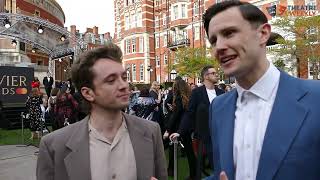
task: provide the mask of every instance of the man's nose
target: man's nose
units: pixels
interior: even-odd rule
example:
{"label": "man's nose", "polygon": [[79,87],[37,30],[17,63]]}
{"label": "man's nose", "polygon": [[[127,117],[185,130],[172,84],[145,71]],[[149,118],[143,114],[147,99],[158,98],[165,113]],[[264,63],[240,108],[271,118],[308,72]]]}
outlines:
{"label": "man's nose", "polygon": [[218,38],[216,42],[215,46],[213,50],[215,52],[213,52],[215,57],[219,57],[219,56],[224,54],[224,53],[227,48],[225,40],[222,38]]}

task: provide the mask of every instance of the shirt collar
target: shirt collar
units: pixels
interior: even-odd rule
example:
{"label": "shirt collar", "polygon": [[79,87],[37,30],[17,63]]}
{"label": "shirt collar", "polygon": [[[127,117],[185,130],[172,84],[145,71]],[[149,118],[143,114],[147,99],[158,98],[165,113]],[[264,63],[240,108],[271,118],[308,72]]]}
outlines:
{"label": "shirt collar", "polygon": [[[91,121],[89,119],[88,124],[89,135],[90,133],[94,138],[109,144],[111,145],[112,143],[107,140],[107,138],[106,138],[100,133],[91,125]],[[124,117],[122,117],[122,121],[123,120],[121,125],[116,134],[121,133],[125,131],[127,131],[127,125]]]}
{"label": "shirt collar", "polygon": [[269,63],[269,67],[262,77],[248,90],[246,90],[243,88],[238,84],[236,84],[236,87],[238,94],[239,97],[243,97],[242,96],[245,91],[248,91],[252,93],[266,101],[268,101],[271,97],[273,91],[276,86],[279,82],[280,76],[280,71],[271,63]]}

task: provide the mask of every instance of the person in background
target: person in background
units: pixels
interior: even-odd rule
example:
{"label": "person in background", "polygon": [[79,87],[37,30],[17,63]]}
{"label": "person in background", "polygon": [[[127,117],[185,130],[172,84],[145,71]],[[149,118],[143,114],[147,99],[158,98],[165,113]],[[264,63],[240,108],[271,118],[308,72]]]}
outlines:
{"label": "person in background", "polygon": [[57,95],[59,91],[59,89],[57,88],[53,88],[51,91],[50,97],[49,97],[48,101],[48,105],[47,112],[49,116],[50,121],[52,125],[52,129],[54,130],[58,129],[58,126],[57,119],[56,119],[54,111],[55,109],[57,99]]}
{"label": "person in background", "polygon": [[47,76],[43,78],[43,85],[44,85],[47,96],[50,97],[51,92],[54,81],[53,77],[51,76],[49,72],[47,72]]}
{"label": "person in background", "polygon": [[[191,89],[187,83],[182,79],[178,79],[174,81],[173,90],[173,96],[172,113],[166,127],[166,130],[163,136],[164,139],[168,138],[171,133],[177,132],[178,129],[182,118],[184,114],[188,107],[190,95],[191,93]],[[192,147],[191,133],[186,133],[181,136],[182,142],[184,146],[184,150],[186,153],[188,161],[189,169],[189,175],[188,180],[195,180],[196,176],[196,161],[194,153]],[[169,162],[168,171],[170,175],[171,173],[169,172],[173,172],[173,148],[171,145],[169,148]]]}
{"label": "person in background", "polygon": [[31,92],[27,99],[26,104],[26,108],[29,114],[30,123],[29,127],[31,132],[31,136],[30,139],[36,139],[40,138],[39,133],[42,129],[43,123],[41,119],[42,117],[41,105],[43,102],[42,103],[42,98],[39,94],[39,92],[38,88],[32,88]]}
{"label": "person in background", "polygon": [[152,120],[153,116],[154,110],[157,105],[157,104],[152,96],[151,98],[150,96],[148,87],[143,87],[140,92],[138,97],[132,107],[133,114],[144,119],[151,120]]}
{"label": "person in background", "polygon": [[39,77],[34,77],[33,81],[31,83],[31,87],[33,88],[37,88],[40,92],[40,82],[38,78]]}
{"label": "person in background", "polygon": [[78,104],[77,102],[70,93],[70,92],[66,84],[64,86],[63,84],[57,95],[56,103],[54,111],[55,120],[57,121],[57,127],[58,129],[70,124],[75,123],[77,120]]}
{"label": "person in background", "polygon": [[204,14],[204,26],[210,43],[212,47],[212,53],[227,77],[235,77],[237,89],[216,98],[210,106],[210,116],[209,125],[212,138],[215,166],[212,179],[219,180],[245,180],[313,180],[320,179],[319,163],[320,159],[320,110],[320,82],[295,78],[276,68],[267,57],[267,50],[266,46],[271,34],[271,26],[265,13],[256,6],[248,2],[236,1],[223,1],[210,6]]}
{"label": "person in background", "polygon": [[72,78],[77,90],[78,90],[85,101],[90,106],[89,115],[80,121],[58,130],[43,137],[40,143],[37,165],[37,180],[98,180],[103,179],[110,180],[114,179],[125,180],[167,180],[166,163],[162,141],[160,128],[158,124],[154,122],[145,120],[122,112],[122,109],[128,106],[130,93],[127,78],[127,73],[122,64],[122,53],[120,48],[114,44],[110,43],[102,47],[87,51],[73,64],[72,71]]}

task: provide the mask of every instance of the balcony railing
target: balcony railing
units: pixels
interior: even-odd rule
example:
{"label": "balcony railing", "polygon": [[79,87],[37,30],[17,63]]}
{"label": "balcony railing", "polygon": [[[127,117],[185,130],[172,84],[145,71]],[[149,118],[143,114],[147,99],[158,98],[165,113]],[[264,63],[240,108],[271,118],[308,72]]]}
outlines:
{"label": "balcony railing", "polygon": [[183,39],[179,39],[168,43],[168,47],[172,50],[176,50],[179,46],[180,47],[190,46],[190,40],[189,38],[185,38]]}

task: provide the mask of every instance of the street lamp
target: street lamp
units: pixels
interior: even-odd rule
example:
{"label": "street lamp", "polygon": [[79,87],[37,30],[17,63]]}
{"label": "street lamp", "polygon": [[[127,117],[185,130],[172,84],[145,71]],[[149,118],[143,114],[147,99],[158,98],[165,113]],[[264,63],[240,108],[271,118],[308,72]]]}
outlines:
{"label": "street lamp", "polygon": [[172,82],[176,77],[177,73],[175,69],[173,69],[172,71],[171,69],[170,76]]}

